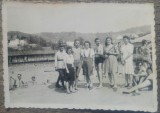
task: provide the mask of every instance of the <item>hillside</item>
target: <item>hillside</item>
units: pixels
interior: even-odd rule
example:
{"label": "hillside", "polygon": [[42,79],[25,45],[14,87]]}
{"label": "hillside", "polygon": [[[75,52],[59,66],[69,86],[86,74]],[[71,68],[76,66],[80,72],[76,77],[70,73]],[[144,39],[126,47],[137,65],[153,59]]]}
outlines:
{"label": "hillside", "polygon": [[138,36],[142,36],[148,34],[150,34],[151,30],[151,26],[147,25],[149,26],[144,26],[133,28],[128,29],[118,32],[114,32],[98,33],[87,33],[71,32],[61,32],[57,33],[45,32],[37,34],[39,35],[46,39],[47,40],[49,40],[53,42],[57,42],[60,39],[62,39],[66,41],[72,41],[76,38],[81,37],[86,40],[90,40],[92,43],[96,37],[98,37],[104,41],[104,40],[107,35],[111,35],[113,39],[117,37],[118,35],[129,34],[137,34]]}
{"label": "hillside", "polygon": [[127,34],[135,34],[141,37],[142,36],[143,36],[150,33],[151,31],[151,26],[147,25],[145,26],[143,26],[132,28],[127,29],[122,31],[116,32],[112,32],[108,33],[110,32],[102,33],[87,33],[71,32],[58,32],[54,33],[50,32],[45,32],[34,34],[30,34],[24,33],[17,31],[9,31],[8,34],[8,40],[12,40],[14,35],[15,36],[18,38],[22,38],[27,40],[30,41],[32,40],[32,43],[37,43],[34,41],[39,41],[35,39],[39,38],[37,39],[42,39],[43,41],[45,40],[46,42],[50,42],[54,43],[60,40],[69,41],[74,41],[75,38],[81,37],[85,40],[90,40],[88,41],[94,42],[94,40],[97,36],[98,37],[103,41],[104,41],[106,36],[109,35],[111,35],[114,40],[117,36]]}

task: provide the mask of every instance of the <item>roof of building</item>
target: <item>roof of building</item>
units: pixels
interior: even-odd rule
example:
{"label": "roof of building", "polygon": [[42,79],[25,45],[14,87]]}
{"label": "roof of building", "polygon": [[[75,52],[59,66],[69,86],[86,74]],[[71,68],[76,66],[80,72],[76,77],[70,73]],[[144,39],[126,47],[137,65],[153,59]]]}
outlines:
{"label": "roof of building", "polygon": [[143,36],[135,39],[135,40],[132,41],[132,43],[138,42],[142,42],[142,40],[144,40],[151,41],[152,39],[152,38],[151,34],[150,34]]}

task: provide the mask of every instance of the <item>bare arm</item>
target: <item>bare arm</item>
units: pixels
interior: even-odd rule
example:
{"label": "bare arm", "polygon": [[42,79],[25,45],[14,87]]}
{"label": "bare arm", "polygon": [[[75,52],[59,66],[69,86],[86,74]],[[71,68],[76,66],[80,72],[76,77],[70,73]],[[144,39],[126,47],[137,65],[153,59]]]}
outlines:
{"label": "bare arm", "polygon": [[115,47],[115,44],[113,48],[114,50],[112,52],[112,50],[107,53],[107,54],[112,55],[118,55],[119,53],[118,48]]}

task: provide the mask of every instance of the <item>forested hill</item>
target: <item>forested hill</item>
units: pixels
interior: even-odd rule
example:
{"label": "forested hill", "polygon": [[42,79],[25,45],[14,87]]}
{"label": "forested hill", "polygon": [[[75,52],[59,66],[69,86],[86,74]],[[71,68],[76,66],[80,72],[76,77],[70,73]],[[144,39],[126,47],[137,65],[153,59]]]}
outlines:
{"label": "forested hill", "polygon": [[106,36],[109,35],[110,35],[114,38],[115,38],[119,35],[128,34],[135,34],[139,36],[143,36],[147,34],[150,34],[151,30],[151,26],[149,25],[145,25],[147,26],[143,26],[132,28],[131,28],[118,32],[107,32],[106,30],[106,33],[87,33],[71,32],[55,32],[57,33],[51,32],[45,32],[34,34],[30,34],[17,31],[9,31],[8,34],[8,39],[11,40],[16,37],[20,39],[25,39],[29,41],[31,43],[36,43],[36,41],[48,42],[52,42],[54,43],[58,41],[59,40],[72,41],[76,38],[79,38],[80,37],[84,39],[84,40],[88,40],[92,42],[93,42],[96,37],[98,37],[104,41]]}

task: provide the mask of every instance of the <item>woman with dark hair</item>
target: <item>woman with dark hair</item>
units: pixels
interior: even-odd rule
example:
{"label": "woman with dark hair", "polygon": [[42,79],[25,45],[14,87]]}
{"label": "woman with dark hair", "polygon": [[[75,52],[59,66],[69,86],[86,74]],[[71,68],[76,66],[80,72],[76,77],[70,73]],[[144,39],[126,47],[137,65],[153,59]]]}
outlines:
{"label": "woman with dark hair", "polygon": [[92,73],[94,65],[94,52],[92,48],[91,50],[91,43],[89,41],[85,41],[84,44],[84,48],[81,52],[81,56],[83,60],[83,71],[86,78],[87,86],[90,90],[93,88],[93,83],[92,85],[91,77],[90,77]]}
{"label": "woman with dark hair", "polygon": [[66,73],[66,69],[65,60],[66,54],[65,47],[63,43],[60,43],[59,45],[59,49],[57,53],[55,55],[55,70],[58,71],[59,75],[56,83],[56,87],[59,88],[61,87],[59,83],[61,81],[63,89],[65,89],[64,81],[64,77]]}
{"label": "woman with dark hair", "polygon": [[117,61],[117,57],[116,57],[119,53],[117,48],[112,44],[112,39],[111,37],[107,37],[105,41],[105,42],[104,54],[106,58],[104,65],[105,74],[108,74],[110,82],[110,86],[114,88],[117,88],[116,80],[117,66],[118,66]]}
{"label": "woman with dark hair", "polygon": [[75,92],[73,87],[75,78],[74,65],[74,60],[72,52],[72,47],[67,47],[67,51],[66,49],[67,54],[65,60],[66,58],[65,62],[66,64],[66,68],[67,74],[65,75],[66,85],[67,92],[68,94],[72,92]]}

